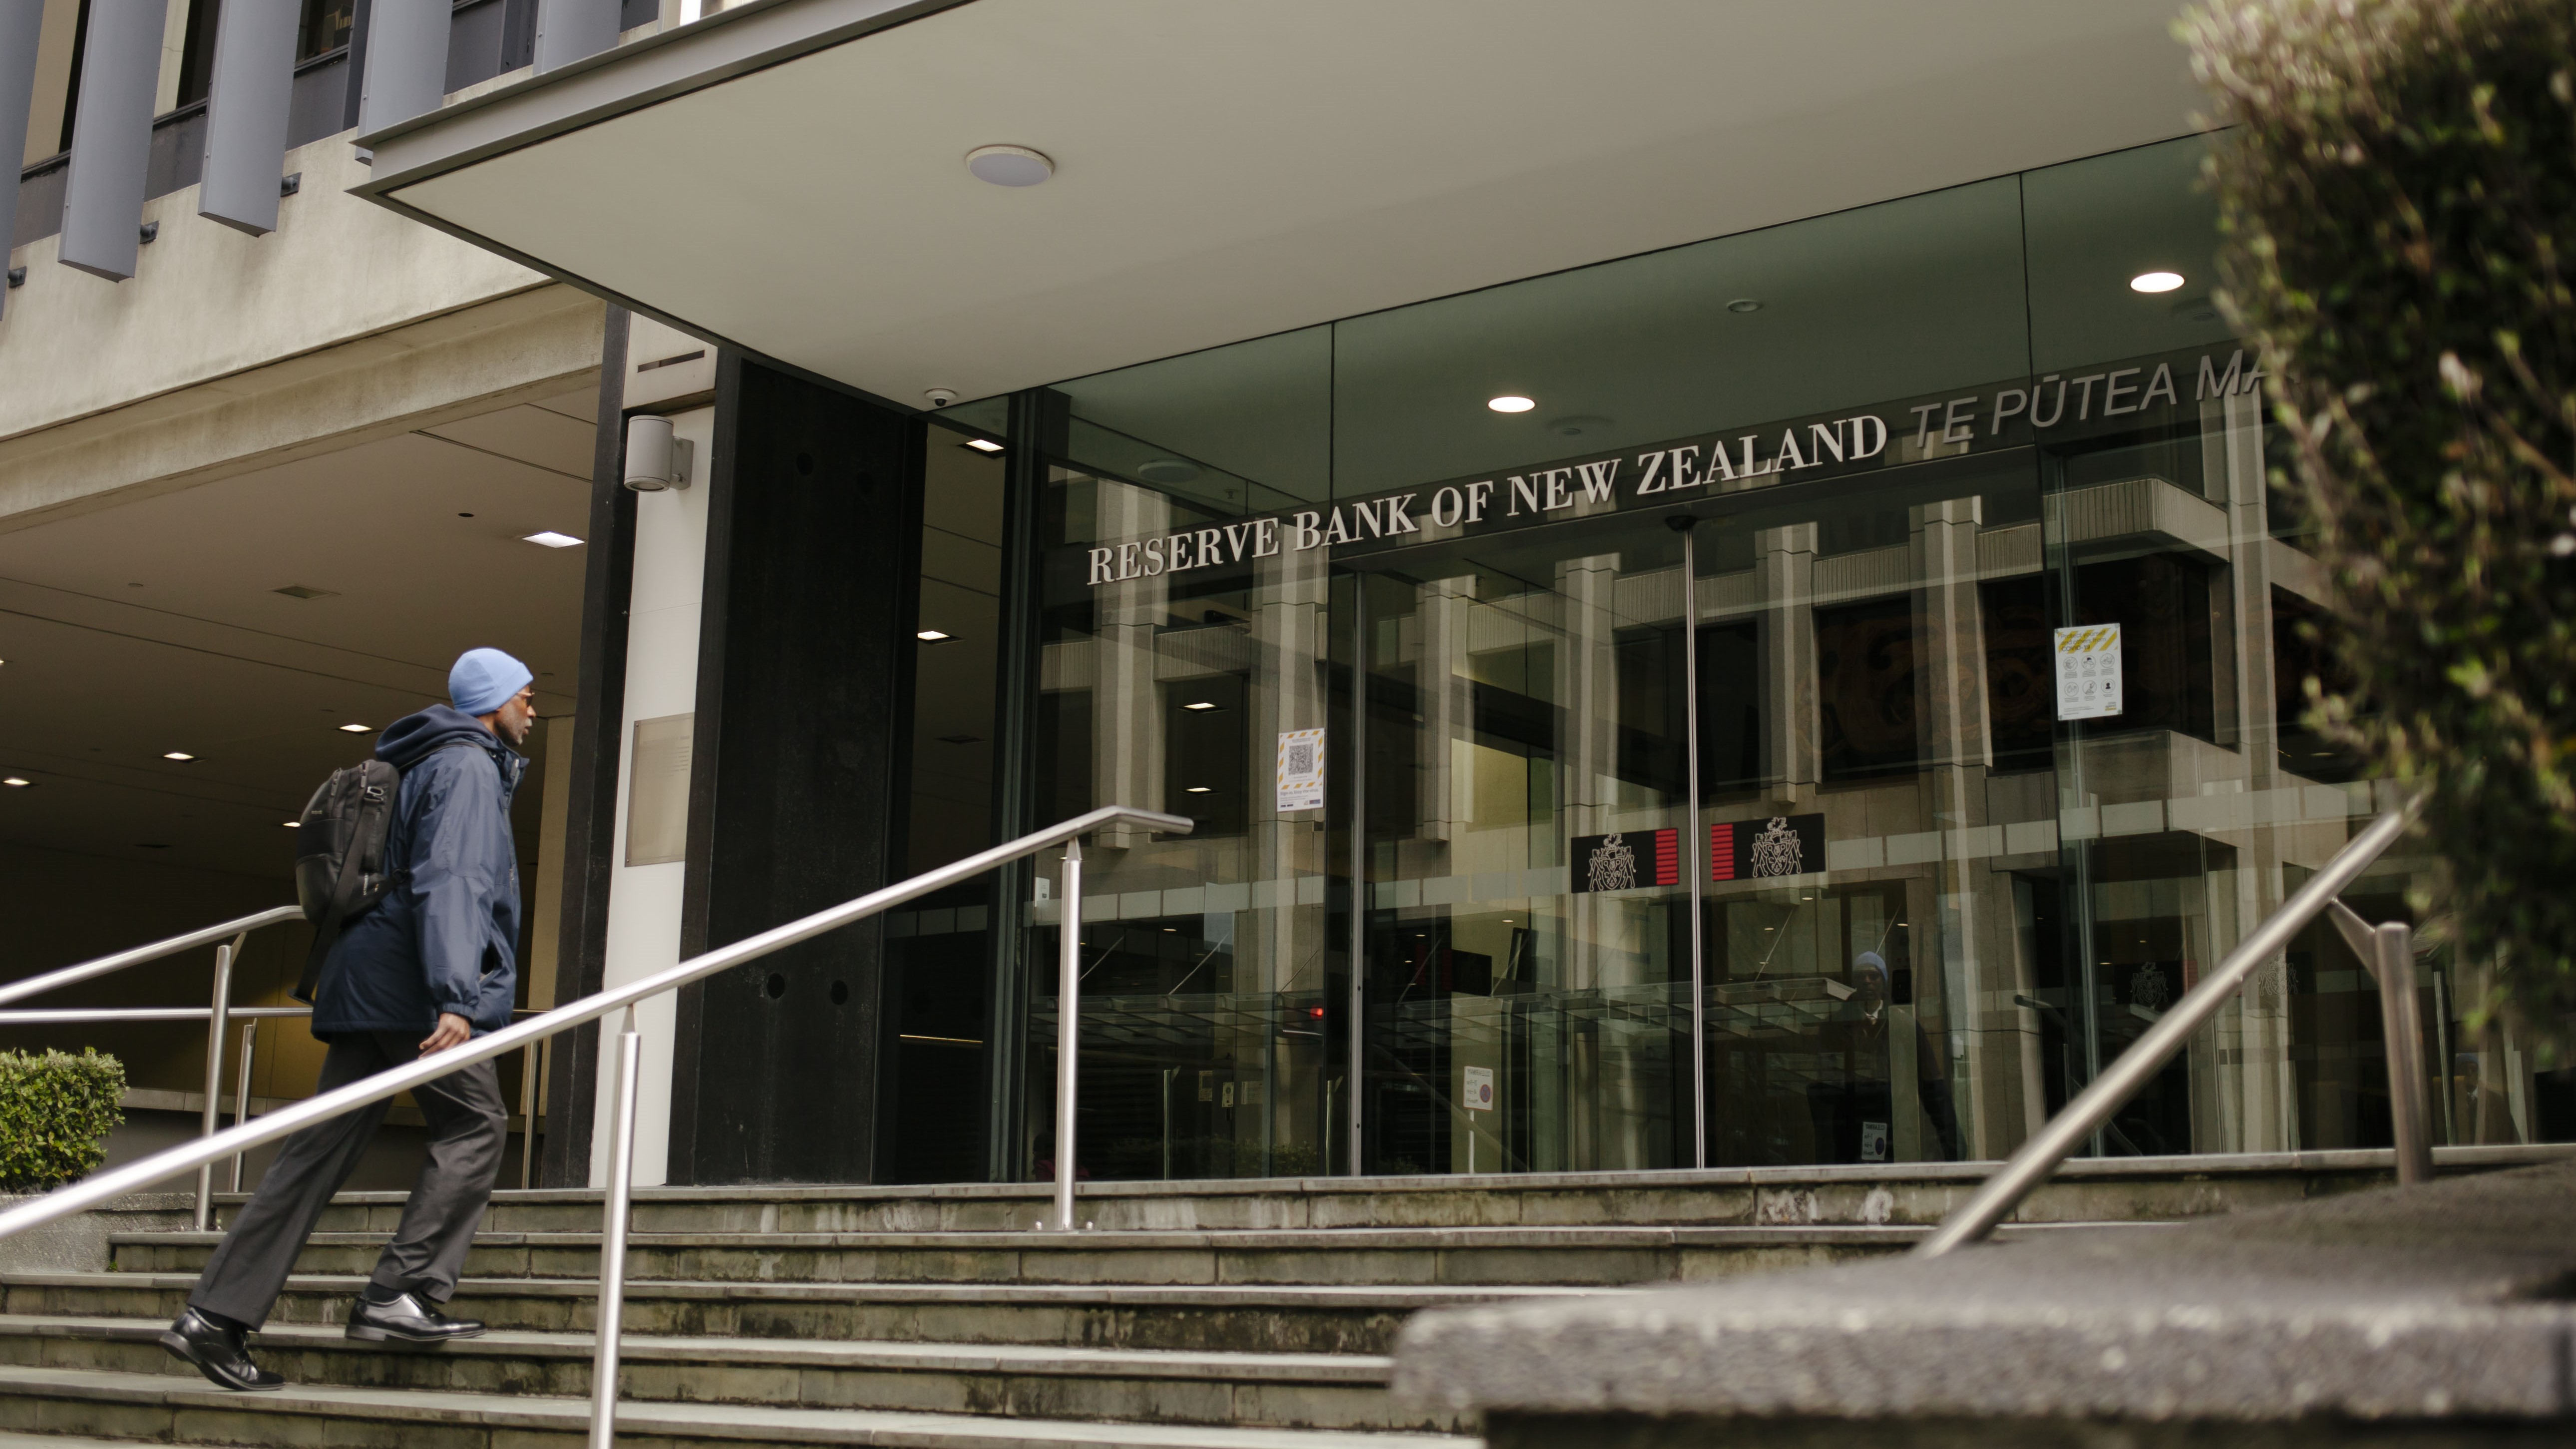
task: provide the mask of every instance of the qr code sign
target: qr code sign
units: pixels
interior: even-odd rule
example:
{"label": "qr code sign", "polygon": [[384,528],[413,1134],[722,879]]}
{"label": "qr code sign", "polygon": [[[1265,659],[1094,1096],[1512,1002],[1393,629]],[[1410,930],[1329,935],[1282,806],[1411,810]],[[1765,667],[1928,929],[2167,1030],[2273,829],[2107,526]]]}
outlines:
{"label": "qr code sign", "polygon": [[1284,731],[1278,735],[1278,766],[1277,809],[1283,812],[1321,808],[1323,804],[1324,731],[1317,729]]}

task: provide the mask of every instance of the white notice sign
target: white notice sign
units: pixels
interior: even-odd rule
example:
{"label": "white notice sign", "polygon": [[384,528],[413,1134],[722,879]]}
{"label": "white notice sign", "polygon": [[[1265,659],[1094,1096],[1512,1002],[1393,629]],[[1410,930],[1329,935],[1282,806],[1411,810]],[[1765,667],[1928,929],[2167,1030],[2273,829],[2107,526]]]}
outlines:
{"label": "white notice sign", "polygon": [[2121,625],[2111,624],[2054,630],[2057,719],[2068,720],[2115,716],[2122,713],[2121,662]]}
{"label": "white notice sign", "polygon": [[1462,1071],[1461,1105],[1470,1112],[1491,1110],[1494,1106],[1495,1090],[1495,1071],[1489,1067],[1465,1066]]}
{"label": "white notice sign", "polygon": [[1321,729],[1283,731],[1277,736],[1278,747],[1276,810],[1283,812],[1322,808],[1324,804],[1324,763],[1325,731]]}

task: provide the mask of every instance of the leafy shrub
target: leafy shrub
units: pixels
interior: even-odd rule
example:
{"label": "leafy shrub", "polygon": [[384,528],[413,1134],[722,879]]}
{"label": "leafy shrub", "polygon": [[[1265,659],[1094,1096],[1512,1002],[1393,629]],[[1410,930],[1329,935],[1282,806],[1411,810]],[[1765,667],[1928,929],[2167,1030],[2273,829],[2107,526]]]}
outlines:
{"label": "leafy shrub", "polygon": [[2295,476],[2280,480],[2318,521],[2355,687],[2339,695],[2309,681],[2310,722],[2425,794],[2424,818],[2467,959],[2496,965],[2481,1018],[2502,1007],[2563,1046],[2576,984],[2576,530],[2576,128],[2576,7],[2555,0],[2221,0],[2181,26],[2223,125],[2206,171],[2222,206],[2226,309],[2262,341],[2279,419],[2295,449]]}
{"label": "leafy shrub", "polygon": [[50,1050],[40,1054],[0,1052],[0,1189],[24,1191],[45,1189],[85,1176],[103,1160],[105,1137],[123,1121],[119,1103],[125,1089],[125,1074],[120,1060],[85,1049],[80,1055]]}

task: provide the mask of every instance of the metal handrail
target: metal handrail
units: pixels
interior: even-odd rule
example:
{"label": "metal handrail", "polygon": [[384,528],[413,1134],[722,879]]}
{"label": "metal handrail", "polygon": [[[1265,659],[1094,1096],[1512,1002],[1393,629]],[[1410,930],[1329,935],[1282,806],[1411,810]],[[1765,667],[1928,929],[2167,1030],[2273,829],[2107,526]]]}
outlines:
{"label": "metal handrail", "polygon": [[2142,1034],[1912,1251],[1917,1258],[1936,1258],[1984,1238],[2145,1085],[2258,969],[2277,957],[2298,933],[2331,909],[2349,939],[2357,926],[2369,940],[2353,942],[2357,952],[2380,980],[2396,1135],[2399,1182],[2408,1186],[2430,1177],[2429,1139],[2421,1082],[2399,1064],[2420,1059],[2420,1029],[2416,1028],[2409,927],[2399,922],[2369,929],[2337,897],[2404,833],[2418,805],[2381,814]]}
{"label": "metal handrail", "polygon": [[[119,1010],[45,1009],[0,1013],[0,1025],[27,1025],[101,1021],[150,1021],[207,1020],[208,1029],[201,1139],[216,1133],[225,1030],[229,1016],[310,1015],[307,1009],[229,1007],[230,972],[249,933],[261,927],[305,918],[300,906],[280,906],[0,987],[0,1006],[209,944],[217,945],[210,1005],[206,1008],[132,1008]],[[202,1231],[210,1225],[213,1169],[210,1163],[199,1168],[192,1213],[194,1226]]]}
{"label": "metal handrail", "polygon": [[281,906],[38,976],[0,986],[0,1005],[195,948],[239,937],[262,926],[303,918],[303,912],[298,906]]}
{"label": "metal handrail", "polygon": [[[0,1027],[77,1023],[198,1021],[212,1018],[212,1007],[164,1007],[160,1008],[73,1008],[0,1011]],[[228,1007],[224,1014],[230,1019],[255,1019],[311,1016],[310,1007]]]}
{"label": "metal handrail", "polygon": [[[1194,823],[1183,817],[1121,806],[1107,806],[679,963],[635,982],[605,990],[448,1049],[62,1188],[0,1213],[0,1240],[62,1218],[196,1167],[207,1174],[219,1160],[622,1010],[603,1233],[590,1443],[595,1449],[612,1445],[640,1055],[635,1005],[1056,845],[1069,845],[1060,933],[1069,941],[1080,931],[1079,837],[1114,825],[1188,835]],[[1072,1069],[1060,1065],[1057,1151],[1059,1227],[1071,1227],[1073,1147]],[[1068,964],[1062,990],[1078,990],[1078,976]],[[1070,1029],[1060,1031],[1060,1052],[1070,1058]]]}

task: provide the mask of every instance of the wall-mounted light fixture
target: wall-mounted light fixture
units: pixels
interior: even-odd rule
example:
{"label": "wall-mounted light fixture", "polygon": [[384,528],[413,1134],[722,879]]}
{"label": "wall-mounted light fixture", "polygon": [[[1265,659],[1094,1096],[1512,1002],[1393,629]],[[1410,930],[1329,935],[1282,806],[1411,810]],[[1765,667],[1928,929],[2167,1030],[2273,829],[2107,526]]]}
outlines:
{"label": "wall-mounted light fixture", "polygon": [[624,486],[636,492],[654,492],[687,487],[690,480],[693,444],[676,436],[671,419],[657,416],[639,416],[629,420],[626,437]]}

